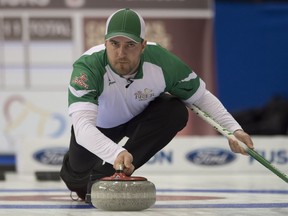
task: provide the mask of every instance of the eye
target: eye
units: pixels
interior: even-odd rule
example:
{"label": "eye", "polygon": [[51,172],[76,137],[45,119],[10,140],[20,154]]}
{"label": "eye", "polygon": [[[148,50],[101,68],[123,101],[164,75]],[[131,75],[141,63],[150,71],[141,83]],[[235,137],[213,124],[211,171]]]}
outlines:
{"label": "eye", "polygon": [[116,47],[120,44],[118,42],[111,40],[110,39],[110,44],[115,47]]}
{"label": "eye", "polygon": [[132,48],[136,46],[136,44],[132,42],[130,44],[129,42],[127,46],[130,48]]}

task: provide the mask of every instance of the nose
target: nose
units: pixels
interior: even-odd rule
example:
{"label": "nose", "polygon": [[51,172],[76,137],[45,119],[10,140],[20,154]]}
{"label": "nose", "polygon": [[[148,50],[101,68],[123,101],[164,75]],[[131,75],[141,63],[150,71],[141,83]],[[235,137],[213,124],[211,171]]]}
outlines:
{"label": "nose", "polygon": [[123,46],[119,46],[118,51],[118,56],[120,57],[124,57],[126,55],[126,51],[125,46],[121,45]]}

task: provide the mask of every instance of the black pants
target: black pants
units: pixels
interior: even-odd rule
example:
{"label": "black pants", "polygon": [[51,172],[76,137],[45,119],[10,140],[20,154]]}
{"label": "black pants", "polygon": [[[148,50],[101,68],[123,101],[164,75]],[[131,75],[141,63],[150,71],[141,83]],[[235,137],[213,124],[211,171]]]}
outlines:
{"label": "black pants", "polygon": [[[125,136],[129,138],[124,146],[133,156],[133,164],[136,170],[144,164],[160,150],[166,146],[180,130],[184,128],[188,119],[188,111],[184,104],[178,99],[170,95],[163,94],[150,103],[144,111],[126,123],[116,127],[107,129],[97,127],[100,131],[112,140],[117,143]],[[102,160],[76,142],[73,128],[72,126],[70,145],[69,150],[64,159],[61,171],[61,176],[67,186],[71,191],[86,190],[91,172],[105,176],[111,176],[115,171],[112,164],[105,163],[104,166]]]}

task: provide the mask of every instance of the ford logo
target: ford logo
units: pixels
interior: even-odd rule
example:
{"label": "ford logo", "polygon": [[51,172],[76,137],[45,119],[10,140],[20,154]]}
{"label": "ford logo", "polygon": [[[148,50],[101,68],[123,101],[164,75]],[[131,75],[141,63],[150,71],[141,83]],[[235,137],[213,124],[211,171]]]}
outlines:
{"label": "ford logo", "polygon": [[218,166],[228,164],[235,160],[236,158],[235,154],[227,150],[218,148],[205,148],[201,149],[197,149],[187,154],[186,158],[191,162],[198,165],[211,166]]}
{"label": "ford logo", "polygon": [[64,155],[65,155],[68,150],[67,148],[61,147],[53,147],[55,148],[50,148],[42,149],[38,151],[33,154],[33,158],[40,163],[48,165],[61,165],[63,160]]}

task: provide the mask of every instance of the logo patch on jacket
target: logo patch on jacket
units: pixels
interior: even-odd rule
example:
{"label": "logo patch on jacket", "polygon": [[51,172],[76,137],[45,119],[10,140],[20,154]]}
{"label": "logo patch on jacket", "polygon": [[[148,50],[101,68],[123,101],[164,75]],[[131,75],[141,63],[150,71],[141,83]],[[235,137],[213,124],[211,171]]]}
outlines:
{"label": "logo patch on jacket", "polygon": [[141,91],[137,91],[135,94],[135,99],[141,101],[147,100],[153,97],[154,95],[153,90],[146,88],[145,88],[143,92]]}
{"label": "logo patch on jacket", "polygon": [[86,89],[90,88],[89,87],[87,83],[86,83],[88,80],[87,75],[83,73],[81,73],[80,76],[77,76],[73,79],[72,83],[73,83],[77,85]]}

